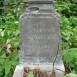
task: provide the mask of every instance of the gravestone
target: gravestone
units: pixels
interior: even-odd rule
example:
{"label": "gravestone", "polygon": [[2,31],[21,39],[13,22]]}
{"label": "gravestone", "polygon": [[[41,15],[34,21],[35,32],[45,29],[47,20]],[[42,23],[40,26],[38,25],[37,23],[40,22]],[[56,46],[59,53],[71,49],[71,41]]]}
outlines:
{"label": "gravestone", "polygon": [[20,16],[20,34],[21,42],[20,53],[19,53],[20,55],[19,60],[20,64],[17,66],[15,71],[13,77],[17,77],[19,74],[19,77],[23,77],[24,66],[25,67],[29,67],[31,69],[40,68],[41,70],[48,71],[52,71],[53,67],[53,63],[55,62],[54,68],[56,75],[56,77],[62,77],[60,76],[64,75],[64,67],[62,59],[61,42],[60,26],[59,15],[55,13],[55,12],[52,5],[53,1],[54,0],[29,0],[29,5],[25,12],[25,13]]}

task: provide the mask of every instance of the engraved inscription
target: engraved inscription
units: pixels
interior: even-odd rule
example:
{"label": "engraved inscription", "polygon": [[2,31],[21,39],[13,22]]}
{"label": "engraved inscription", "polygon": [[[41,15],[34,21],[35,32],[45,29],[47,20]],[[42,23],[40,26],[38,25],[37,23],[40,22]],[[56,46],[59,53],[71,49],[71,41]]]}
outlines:
{"label": "engraved inscription", "polygon": [[[23,30],[24,36],[23,34],[24,45],[23,43],[25,54],[23,55],[28,56],[34,56],[32,57],[36,56],[43,57],[55,56],[57,49],[58,42],[58,38],[57,33],[55,29],[56,29],[52,21],[52,19],[38,18],[37,19],[33,18],[34,19],[29,19],[29,21],[26,19],[23,26],[24,26]],[[28,26],[24,25],[27,23]]]}
{"label": "engraved inscription", "polygon": [[[36,39],[37,40],[43,40],[41,39],[45,40],[49,39],[47,40],[52,39],[56,39],[57,37],[57,35],[55,34],[49,34],[45,36],[45,35],[33,34],[26,34],[26,38],[30,40]],[[52,36],[53,36],[53,37],[52,38]]]}

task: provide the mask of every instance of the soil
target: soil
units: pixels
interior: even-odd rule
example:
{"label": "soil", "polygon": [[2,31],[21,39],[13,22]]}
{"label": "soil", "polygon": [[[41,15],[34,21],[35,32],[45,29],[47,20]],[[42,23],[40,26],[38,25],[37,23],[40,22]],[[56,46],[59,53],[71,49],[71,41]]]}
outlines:
{"label": "soil", "polygon": [[30,70],[31,71],[33,72],[33,77],[56,77],[54,70],[53,69],[52,73],[49,73],[45,71],[40,70],[39,68],[35,69],[32,70],[26,67],[24,69],[23,77],[29,77],[27,76]]}

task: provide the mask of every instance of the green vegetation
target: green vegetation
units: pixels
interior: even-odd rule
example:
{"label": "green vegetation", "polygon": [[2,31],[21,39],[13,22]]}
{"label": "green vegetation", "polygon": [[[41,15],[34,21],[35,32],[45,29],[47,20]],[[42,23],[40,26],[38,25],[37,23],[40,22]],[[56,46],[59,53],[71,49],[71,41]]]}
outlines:
{"label": "green vegetation", "polygon": [[[4,14],[0,16],[0,77],[12,77],[11,74],[13,73],[15,66],[18,62],[18,56],[19,42],[19,23],[15,16],[11,13],[13,12],[9,12],[9,13]],[[9,73],[10,71],[10,75]]]}
{"label": "green vegetation", "polygon": [[[18,63],[18,53],[19,49],[20,37],[19,38],[20,33],[19,18],[19,17],[22,13],[26,7],[27,5],[26,0],[23,3],[22,0],[17,0],[14,2],[13,0],[9,0],[8,5],[9,6],[4,6],[3,3],[4,0],[0,0],[0,77],[12,77],[13,72],[15,67]],[[55,10],[60,14],[61,20],[60,22],[61,24],[60,28],[61,26],[62,42],[63,57],[65,65],[65,66],[69,66],[71,70],[72,74],[68,74],[64,77],[76,77],[77,75],[73,74],[72,73],[76,73],[77,74],[77,10],[76,6],[77,4],[77,0],[56,0],[54,4]],[[21,10],[24,6],[25,8],[22,10]]]}
{"label": "green vegetation", "polygon": [[68,74],[64,77],[77,77],[77,74],[70,73],[71,74]]}
{"label": "green vegetation", "polygon": [[76,66],[77,68],[77,48],[72,48],[67,50],[66,51],[65,49],[63,54],[64,58],[65,64],[70,66],[72,71],[76,73],[77,69]]}
{"label": "green vegetation", "polygon": [[[16,4],[13,2],[10,3],[9,1],[10,5],[9,3],[8,6],[3,7],[3,0],[2,1],[1,3],[0,1],[0,4],[2,4],[0,7],[0,77],[12,77],[12,75],[16,65],[18,64],[18,57],[19,59],[18,55],[19,47],[20,40],[19,35],[20,31],[19,28],[20,30],[19,21],[19,17],[21,13],[21,11],[19,10],[21,10],[18,5],[18,3]],[[11,1],[13,0],[9,0]]]}
{"label": "green vegetation", "polygon": [[[61,23],[60,21],[61,25],[61,30],[62,36],[63,44],[62,48],[63,46],[63,50],[66,49],[73,48],[77,48],[77,16],[76,18],[77,12],[76,14],[77,10],[76,12],[77,8],[76,9],[77,0],[73,1],[74,0],[57,0],[55,6],[54,4],[56,11],[60,14],[61,18]],[[72,2],[71,3],[71,1],[72,1]]]}
{"label": "green vegetation", "polygon": [[[61,25],[61,29],[62,39],[62,44],[63,54],[63,58],[65,66],[65,67],[69,67],[68,68],[67,70],[66,68],[66,72],[67,71],[69,70],[68,69],[71,71],[68,72],[72,71],[70,72],[75,73],[77,74],[77,10],[76,6],[77,4],[77,0],[56,0],[54,5],[57,12],[59,13],[61,17],[61,22],[60,20]],[[66,75],[66,77],[75,77],[75,75],[73,74],[68,74],[70,75]]]}

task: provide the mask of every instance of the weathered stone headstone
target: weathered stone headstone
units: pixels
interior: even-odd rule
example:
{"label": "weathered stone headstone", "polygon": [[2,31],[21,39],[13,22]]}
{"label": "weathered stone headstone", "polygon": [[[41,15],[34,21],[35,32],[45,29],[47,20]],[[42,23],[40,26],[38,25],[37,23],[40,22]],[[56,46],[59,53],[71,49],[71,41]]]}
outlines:
{"label": "weathered stone headstone", "polygon": [[[16,69],[13,77],[16,77],[17,74],[16,73],[22,74],[23,70],[24,67],[28,67],[32,69],[39,68],[42,70],[48,71],[52,71],[53,67],[53,64],[55,60],[55,65],[54,69],[56,73],[56,77],[61,77],[64,73],[64,66],[62,61],[62,57],[60,56],[62,56],[61,45],[60,47],[61,41],[60,28],[59,17],[55,12],[52,5],[51,5],[53,2],[53,0],[29,0],[29,4],[28,8],[27,8],[25,13],[20,16],[20,23],[21,29],[20,27],[21,32],[20,33],[21,41],[20,58],[20,64],[22,65],[18,65]],[[19,75],[19,77],[23,77],[23,75]]]}

